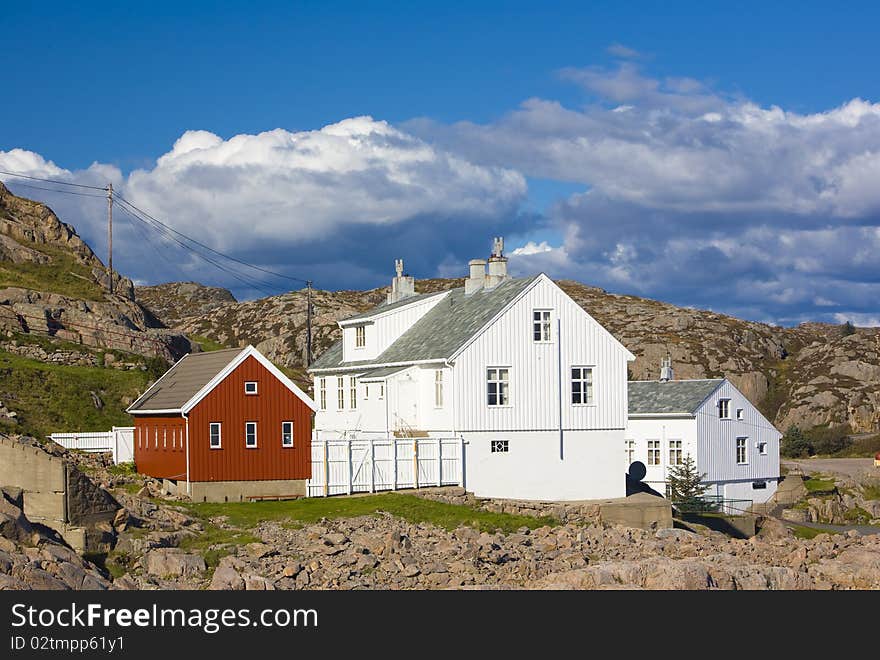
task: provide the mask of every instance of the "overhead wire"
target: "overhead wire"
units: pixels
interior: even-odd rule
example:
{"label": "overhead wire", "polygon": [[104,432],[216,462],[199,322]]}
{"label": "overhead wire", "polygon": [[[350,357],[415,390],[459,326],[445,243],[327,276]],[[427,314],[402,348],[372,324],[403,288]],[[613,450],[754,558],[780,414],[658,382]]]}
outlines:
{"label": "overhead wire", "polygon": [[11,185],[46,191],[79,196],[98,198],[106,198],[106,195],[102,195],[90,193],[85,193],[67,190],[62,190],[43,187],[15,181],[16,182],[9,182]]}
{"label": "overhead wire", "polygon": [[13,172],[2,170],[0,170],[0,174],[21,178],[46,182],[56,184],[89,189],[107,191],[107,186],[103,187],[81,184],[70,182],[56,180]]}

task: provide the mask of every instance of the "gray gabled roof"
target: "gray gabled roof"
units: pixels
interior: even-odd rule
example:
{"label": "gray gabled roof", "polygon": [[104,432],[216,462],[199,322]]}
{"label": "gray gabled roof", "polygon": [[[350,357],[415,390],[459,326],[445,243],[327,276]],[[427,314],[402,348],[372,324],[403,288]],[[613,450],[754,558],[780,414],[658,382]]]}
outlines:
{"label": "gray gabled roof", "polygon": [[341,320],[341,323],[346,323],[351,321],[366,320],[377,315],[418,302],[423,301],[432,297],[445,294],[447,291],[434,292],[415,295],[393,303],[383,303],[365,312],[351,316]]}
{"label": "gray gabled roof", "polygon": [[724,379],[698,379],[700,380],[658,381],[628,381],[628,409],[629,415],[673,414],[694,414],[699,407],[722,383]]}
{"label": "gray gabled roof", "polygon": [[242,352],[245,348],[235,348],[209,352],[188,354],[173,366],[126,410],[133,412],[141,412],[165,410],[178,410],[182,407]]}
{"label": "gray gabled roof", "polygon": [[[322,370],[363,366],[406,363],[446,359],[450,357],[541,275],[509,279],[490,290],[481,290],[466,296],[463,287],[450,290],[447,296],[439,302],[380,355],[372,360],[342,362],[342,340],[336,342],[311,365],[310,370]],[[373,313],[377,313],[380,308],[374,308]]]}

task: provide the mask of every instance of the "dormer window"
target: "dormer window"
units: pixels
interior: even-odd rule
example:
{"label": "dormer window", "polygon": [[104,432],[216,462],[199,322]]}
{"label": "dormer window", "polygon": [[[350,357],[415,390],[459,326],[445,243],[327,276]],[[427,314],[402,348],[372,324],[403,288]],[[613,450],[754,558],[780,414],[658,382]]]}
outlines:
{"label": "dormer window", "polygon": [[258,383],[255,381],[245,381],[245,395],[256,395],[258,392]]}
{"label": "dormer window", "polygon": [[365,334],[366,326],[357,326],[355,329],[355,348],[361,348],[365,347],[366,341]]}
{"label": "dormer window", "polygon": [[533,341],[537,343],[546,343],[551,341],[551,310],[533,310]]}

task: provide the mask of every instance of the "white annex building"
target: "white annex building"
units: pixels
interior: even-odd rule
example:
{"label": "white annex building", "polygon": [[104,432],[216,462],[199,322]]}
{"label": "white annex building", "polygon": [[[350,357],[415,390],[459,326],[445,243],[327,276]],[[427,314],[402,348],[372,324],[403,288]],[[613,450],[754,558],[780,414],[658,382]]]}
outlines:
{"label": "white annex building", "polygon": [[625,466],[636,460],[645,464],[647,473],[643,481],[662,494],[666,494],[667,475],[672,467],[680,464],[685,456],[692,455],[700,473],[706,475],[703,482],[708,485],[707,495],[717,496],[747,509],[751,503],[764,503],[775,493],[779,479],[779,442],[782,435],[728,379],[674,380],[671,366],[668,362],[662,367],[661,379],[656,381],[635,381],[629,383],[629,421],[625,443]]}
{"label": "white annex building", "polygon": [[626,488],[621,457],[627,421],[627,365],[635,357],[606,330],[544,274],[521,278],[509,277],[500,238],[489,260],[471,260],[465,287],[434,293],[415,295],[413,278],[404,275],[401,261],[386,304],[339,322],[344,335],[311,366],[318,409],[315,420],[316,439],[383,437],[458,437],[464,440],[464,486],[478,496],[523,499],[564,500],[624,497]]}
{"label": "white annex building", "polygon": [[[780,434],[728,381],[673,381],[667,364],[668,381],[627,382],[627,366],[635,357],[545,274],[521,278],[509,277],[500,238],[488,260],[472,260],[464,287],[440,292],[415,294],[413,277],[404,275],[401,260],[386,303],[338,322],[344,335],[310,366],[316,402],[315,439],[324,442],[323,467],[328,470],[327,444],[339,439],[435,438],[438,452],[443,438],[459,440],[461,485],[479,497],[548,500],[606,499],[626,496],[626,468],[637,459],[647,466],[646,482],[662,494],[669,467],[690,453],[712,487],[708,494],[763,503],[775,491],[779,473],[778,447]],[[366,461],[379,463],[366,448],[354,468],[350,443],[347,450],[348,490]],[[397,453],[389,464],[399,466]]]}

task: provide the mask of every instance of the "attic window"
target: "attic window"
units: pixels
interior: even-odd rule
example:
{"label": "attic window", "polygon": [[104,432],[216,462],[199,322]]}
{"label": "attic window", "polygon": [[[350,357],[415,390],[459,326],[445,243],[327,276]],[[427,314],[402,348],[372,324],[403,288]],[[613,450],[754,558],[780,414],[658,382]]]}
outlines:
{"label": "attic window", "polygon": [[551,341],[551,310],[533,310],[533,341],[537,343],[545,343]]}
{"label": "attic window", "polygon": [[256,381],[245,381],[245,395],[256,395],[258,392],[258,385]]}
{"label": "attic window", "polygon": [[718,403],[719,419],[730,419],[730,399],[719,399]]}
{"label": "attic window", "polygon": [[736,419],[740,421],[744,420],[744,410],[741,408],[737,408],[736,411]]}
{"label": "attic window", "polygon": [[365,345],[365,326],[357,326],[355,329],[355,348],[363,348]]}

